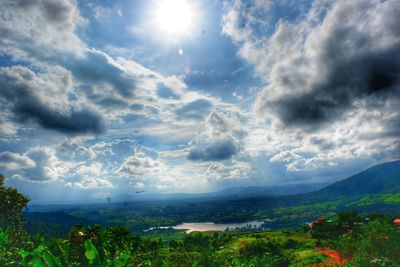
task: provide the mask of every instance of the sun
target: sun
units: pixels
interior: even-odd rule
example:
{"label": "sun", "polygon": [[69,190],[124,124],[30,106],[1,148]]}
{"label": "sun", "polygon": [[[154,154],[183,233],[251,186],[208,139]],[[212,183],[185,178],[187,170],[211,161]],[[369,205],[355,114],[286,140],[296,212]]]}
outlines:
{"label": "sun", "polygon": [[156,19],[161,29],[165,31],[170,34],[179,34],[184,33],[188,31],[193,21],[193,13],[191,7],[187,1],[183,0],[161,0],[157,7]]}

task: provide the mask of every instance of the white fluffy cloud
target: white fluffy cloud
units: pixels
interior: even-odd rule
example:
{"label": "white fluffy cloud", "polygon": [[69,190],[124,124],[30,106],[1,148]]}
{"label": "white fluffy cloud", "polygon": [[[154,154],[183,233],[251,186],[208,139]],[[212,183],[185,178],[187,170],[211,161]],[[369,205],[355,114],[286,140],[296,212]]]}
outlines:
{"label": "white fluffy cloud", "polygon": [[110,189],[115,188],[111,181],[108,180],[109,174],[108,172],[104,170],[103,165],[99,162],[93,162],[90,164],[81,165],[73,170],[78,178],[80,176],[80,181],[68,182],[64,185],[72,188],[83,189]]}
{"label": "white fluffy cloud", "polygon": [[24,168],[18,171],[17,176],[23,179],[36,182],[41,182],[60,181],[66,174],[79,165],[78,163],[69,161],[63,161],[58,158],[56,149],[50,147],[36,146],[29,149],[23,156],[28,157],[34,162],[34,165],[28,168]]}
{"label": "white fluffy cloud", "polygon": [[159,170],[159,162],[149,157],[142,153],[138,153],[138,154],[130,157],[125,160],[121,166],[116,172],[126,177],[141,178],[149,177],[153,176],[157,174]]}
{"label": "white fluffy cloud", "polygon": [[109,189],[114,187],[112,183],[105,179],[97,178],[85,178],[80,181],[76,182],[69,182],[64,185],[75,189]]}

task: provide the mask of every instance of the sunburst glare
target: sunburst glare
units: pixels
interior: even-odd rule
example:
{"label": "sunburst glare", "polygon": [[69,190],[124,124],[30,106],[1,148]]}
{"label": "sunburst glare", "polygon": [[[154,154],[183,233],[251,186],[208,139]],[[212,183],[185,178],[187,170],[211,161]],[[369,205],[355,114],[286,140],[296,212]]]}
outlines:
{"label": "sunburst glare", "polygon": [[190,6],[188,1],[182,0],[163,0],[157,5],[156,18],[158,25],[159,23],[160,28],[170,34],[179,34],[187,32],[190,28],[193,22],[193,13],[192,6]]}

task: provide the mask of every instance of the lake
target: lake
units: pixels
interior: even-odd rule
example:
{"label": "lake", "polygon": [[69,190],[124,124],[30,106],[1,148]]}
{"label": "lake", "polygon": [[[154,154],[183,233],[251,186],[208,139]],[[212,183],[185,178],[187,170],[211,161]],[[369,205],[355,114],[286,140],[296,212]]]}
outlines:
{"label": "lake", "polygon": [[171,228],[179,230],[187,230],[184,232],[188,233],[196,231],[202,232],[205,231],[223,231],[227,228],[233,229],[238,228],[249,226],[256,228],[260,227],[264,222],[260,221],[248,221],[250,222],[238,223],[220,223],[206,222],[184,223],[178,225],[166,227],[152,227],[144,231],[150,231],[156,229],[166,229]]}

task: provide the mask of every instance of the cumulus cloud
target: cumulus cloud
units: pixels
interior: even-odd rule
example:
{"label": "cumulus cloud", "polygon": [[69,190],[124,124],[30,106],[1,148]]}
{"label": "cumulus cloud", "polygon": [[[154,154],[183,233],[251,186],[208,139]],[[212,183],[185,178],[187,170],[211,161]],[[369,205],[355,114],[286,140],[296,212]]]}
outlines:
{"label": "cumulus cloud", "polygon": [[68,161],[63,161],[58,158],[56,149],[50,147],[36,146],[31,148],[25,153],[22,155],[8,152],[2,157],[6,160],[4,164],[13,169],[14,176],[24,180],[36,182],[47,182],[61,180],[66,174],[79,165],[79,163]]}
{"label": "cumulus cloud", "polygon": [[159,163],[157,160],[153,160],[152,158],[147,156],[143,153],[137,153],[136,155],[129,157],[125,160],[117,171],[117,173],[121,174],[122,176],[134,178],[145,178],[153,175],[159,171]]}
{"label": "cumulus cloud", "polygon": [[17,153],[14,153],[7,151],[0,153],[0,165],[1,167],[9,170],[13,170],[26,169],[32,168],[36,165],[34,161],[25,155],[21,155]]}
{"label": "cumulus cloud", "polygon": [[67,72],[60,68],[52,68],[51,72],[43,74],[39,73],[35,73],[26,67],[19,66],[0,68],[0,81],[1,85],[0,98],[2,105],[12,111],[18,121],[33,121],[45,128],[71,134],[82,133],[100,133],[104,131],[104,126],[101,116],[87,109],[79,108],[68,103],[68,93],[71,89],[71,78]]}
{"label": "cumulus cloud", "polygon": [[[259,1],[237,1],[229,4],[224,20],[223,32],[234,40],[240,46],[238,54],[255,66],[257,74],[265,80],[266,84],[257,96],[254,106],[259,126],[246,140],[246,149],[254,155],[260,152],[265,152],[272,162],[284,162],[288,171],[294,171],[327,168],[337,165],[344,160],[371,157],[378,161],[396,158],[399,132],[400,113],[397,107],[400,103],[400,32],[397,26],[400,22],[398,14],[400,7],[397,1],[314,1],[309,8],[296,5],[298,16],[273,21],[273,16],[268,16],[269,12],[278,6],[291,9],[290,2],[275,3],[268,5],[258,5]],[[263,16],[254,16],[255,12],[267,15]],[[250,6],[251,12],[247,12]]]}
{"label": "cumulus cloud", "polygon": [[254,168],[249,162],[245,161],[234,160],[226,164],[219,162],[214,162],[209,165],[204,175],[210,182],[214,182],[220,180],[249,179],[254,173]]}
{"label": "cumulus cloud", "polygon": [[64,185],[75,189],[109,189],[114,187],[112,183],[109,181],[105,179],[97,178],[85,178],[80,181],[76,182],[69,182]]}
{"label": "cumulus cloud", "polygon": [[204,130],[192,142],[192,147],[188,154],[187,159],[194,161],[217,161],[229,159],[233,156],[238,153],[239,149],[240,132],[236,131],[239,126],[237,117],[232,113],[220,110],[213,110],[206,119]]}
{"label": "cumulus cloud", "polygon": [[[113,90],[125,97],[132,96],[133,89],[135,88],[135,78],[132,74],[128,72],[113,59],[103,52],[93,49],[87,50],[84,56],[76,58],[75,60],[69,60],[64,63],[67,68],[71,70],[75,78],[79,79],[83,83],[90,85],[102,83],[106,83],[112,86]],[[145,72],[133,74],[140,75],[145,75]]]}
{"label": "cumulus cloud", "polygon": [[[268,85],[259,95],[256,102],[256,111],[268,115],[275,114],[284,125],[316,126],[340,118],[344,111],[354,107],[356,101],[367,100],[377,104],[388,98],[399,96],[400,46],[398,25],[400,21],[396,15],[400,8],[397,1],[372,1],[337,1],[328,6],[323,6],[324,2],[316,1],[306,15],[304,20],[291,22],[283,20],[279,21],[273,34],[260,39],[256,37],[256,31],[251,26],[249,14],[226,17],[226,25],[232,26],[224,31],[242,44],[241,55],[256,65],[258,72],[268,80]],[[243,29],[237,26],[242,20],[249,28]],[[248,33],[243,37],[235,36],[242,31]]]}
{"label": "cumulus cloud", "polygon": [[96,162],[92,162],[88,164],[81,165],[74,169],[75,175],[81,179],[79,181],[69,182],[66,183],[65,186],[77,189],[109,189],[114,188],[113,183],[104,177],[109,176],[108,172],[104,170],[102,162]]}

